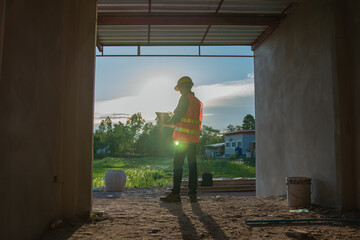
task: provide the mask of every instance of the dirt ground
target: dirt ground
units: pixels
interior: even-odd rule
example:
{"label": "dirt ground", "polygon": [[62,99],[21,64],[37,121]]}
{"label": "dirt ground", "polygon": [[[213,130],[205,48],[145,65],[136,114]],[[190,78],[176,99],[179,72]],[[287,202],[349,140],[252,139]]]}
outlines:
{"label": "dirt ground", "polygon": [[290,213],[286,199],[282,197],[255,197],[253,192],[242,193],[204,194],[200,195],[198,203],[190,203],[187,197],[183,195],[181,203],[161,203],[158,198],[165,193],[165,189],[157,188],[144,188],[140,189],[127,189],[124,193],[94,192],[93,209],[95,214],[93,218],[85,221],[80,219],[63,221],[58,227],[47,232],[42,239],[266,239],[360,239],[360,224],[340,223],[311,223],[292,224],[286,223],[249,225],[245,224],[245,220],[332,218],[359,219],[359,212],[340,212],[330,209],[312,206],[309,213]]}

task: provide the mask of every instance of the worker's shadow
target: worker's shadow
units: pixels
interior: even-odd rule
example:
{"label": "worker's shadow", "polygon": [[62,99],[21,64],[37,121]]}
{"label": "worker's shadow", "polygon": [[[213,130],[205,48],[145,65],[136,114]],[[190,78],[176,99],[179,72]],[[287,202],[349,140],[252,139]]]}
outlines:
{"label": "worker's shadow", "polygon": [[191,203],[192,210],[195,215],[197,215],[204,226],[207,230],[210,236],[214,239],[229,239],[226,234],[225,234],[221,228],[216,222],[211,215],[206,215],[202,210],[198,202],[194,202],[196,203]]}
{"label": "worker's shadow", "polygon": [[168,209],[169,212],[178,218],[178,220],[180,227],[182,235],[182,239],[198,239],[196,229],[194,225],[191,221],[189,217],[184,213],[182,203],[180,202],[178,203],[161,203],[160,206]]}

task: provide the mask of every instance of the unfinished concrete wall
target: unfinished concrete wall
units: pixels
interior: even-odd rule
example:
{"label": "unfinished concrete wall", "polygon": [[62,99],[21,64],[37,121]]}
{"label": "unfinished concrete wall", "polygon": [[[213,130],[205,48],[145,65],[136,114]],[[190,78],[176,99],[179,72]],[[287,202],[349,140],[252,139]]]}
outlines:
{"label": "unfinished concrete wall", "polygon": [[[4,194],[1,200],[2,211],[0,229],[2,239],[38,239],[47,228],[50,220],[56,217],[69,218],[88,214],[91,210],[92,154],[92,128],[95,51],[96,0],[74,0],[54,1],[38,0],[34,1],[20,0],[6,1],[0,82],[0,137],[1,161],[0,176]],[[54,182],[55,175],[60,182]]]}
{"label": "unfinished concrete wall", "polygon": [[[3,40],[4,27],[5,17],[5,11],[6,1],[4,0],[0,0],[0,76],[1,76],[1,72],[2,58]],[[1,83],[1,77],[0,78],[0,85]]]}
{"label": "unfinished concrete wall", "polygon": [[[313,178],[313,189],[312,202],[328,206],[351,209],[360,209],[360,204],[360,166],[359,162],[360,150],[359,144],[360,134],[360,100],[359,96],[360,84],[359,56],[360,52],[360,18],[358,14],[360,10],[360,2],[353,0],[343,1],[339,0],[327,1],[306,1],[275,31],[255,53],[255,78],[257,130],[257,194],[262,195],[274,195],[285,194],[284,176],[305,176]],[[275,148],[268,142],[276,142]]]}
{"label": "unfinished concrete wall", "polygon": [[344,208],[351,209],[355,208],[360,209],[360,121],[360,61],[360,18],[359,14],[360,10],[360,2],[355,0],[347,0],[345,1],[334,1],[332,6],[334,10],[335,34],[335,46],[336,67],[334,70],[334,75],[336,79],[335,86],[338,95],[337,99],[338,103],[336,118],[337,124],[337,132],[339,147],[339,152],[338,156],[341,162],[341,166],[342,172],[341,176],[342,182],[342,205]]}
{"label": "unfinished concrete wall", "polygon": [[286,193],[285,176],[300,176],[311,177],[313,182],[312,202],[328,206],[341,207],[341,169],[336,155],[335,116],[333,65],[333,16],[330,1],[321,1],[308,1],[301,5],[255,52],[255,85],[257,159],[257,194],[261,196],[266,195],[282,195]]}

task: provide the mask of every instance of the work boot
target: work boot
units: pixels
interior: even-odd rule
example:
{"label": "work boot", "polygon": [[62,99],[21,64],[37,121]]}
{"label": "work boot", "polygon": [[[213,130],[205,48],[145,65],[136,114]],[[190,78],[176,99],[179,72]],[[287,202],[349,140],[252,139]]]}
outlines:
{"label": "work boot", "polygon": [[161,201],[166,202],[180,202],[181,200],[180,195],[178,194],[169,193],[167,196],[163,197],[160,198]]}
{"label": "work boot", "polygon": [[190,194],[189,197],[190,202],[197,202],[197,195],[195,194]]}

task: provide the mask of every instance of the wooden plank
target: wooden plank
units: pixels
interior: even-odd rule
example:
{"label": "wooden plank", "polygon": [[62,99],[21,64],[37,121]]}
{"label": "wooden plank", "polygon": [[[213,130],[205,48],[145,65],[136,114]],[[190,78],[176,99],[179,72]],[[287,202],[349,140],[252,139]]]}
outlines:
{"label": "wooden plank", "polygon": [[[200,192],[233,192],[250,191],[255,191],[256,189],[256,187],[251,185],[247,186],[229,187],[198,187],[197,191]],[[184,187],[179,190],[182,192],[187,192],[188,190],[189,189]]]}
{"label": "wooden plank", "polygon": [[[214,186],[225,185],[255,185],[256,183],[256,179],[241,179],[223,180],[215,180],[217,179],[213,180],[213,184]],[[189,181],[185,180],[180,184],[185,185],[187,185]],[[201,185],[202,181],[203,180],[199,180],[198,183],[199,187]]]}
{"label": "wooden plank", "polygon": [[[249,183],[235,184],[237,183],[231,184],[225,184],[221,183],[223,184],[212,184],[214,185],[210,187],[225,187],[240,186],[246,186],[250,185],[252,186],[256,186],[256,184],[254,183]],[[186,182],[185,184],[181,184],[182,187],[187,187],[188,185]],[[198,186],[203,186],[200,184],[202,183],[198,184]]]}
{"label": "wooden plank", "polygon": [[[255,189],[256,187],[256,185],[225,185],[223,186],[198,186],[198,189],[210,190],[213,189],[226,191],[230,189],[235,189],[239,190],[251,188],[249,189]],[[181,186],[181,189],[188,189],[188,187],[186,186]]]}

